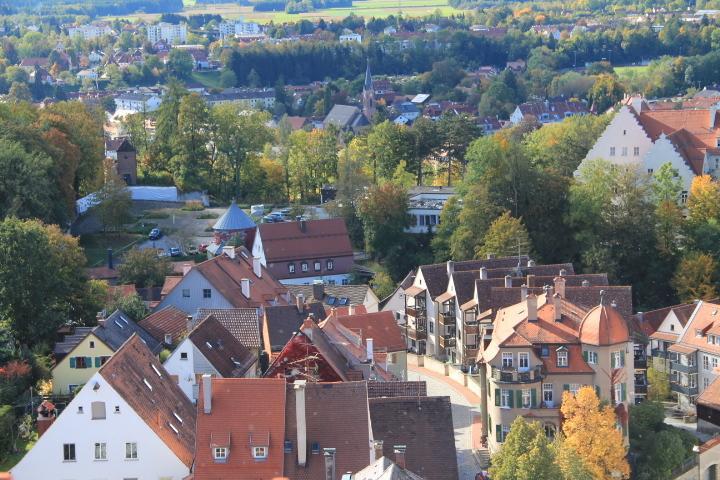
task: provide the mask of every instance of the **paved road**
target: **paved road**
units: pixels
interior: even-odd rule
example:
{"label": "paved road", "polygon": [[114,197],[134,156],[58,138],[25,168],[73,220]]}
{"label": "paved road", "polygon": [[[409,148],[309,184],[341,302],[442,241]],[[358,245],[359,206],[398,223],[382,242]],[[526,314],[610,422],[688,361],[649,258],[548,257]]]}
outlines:
{"label": "paved road", "polygon": [[474,480],[476,473],[480,472],[480,467],[472,453],[472,432],[473,414],[480,414],[479,406],[474,406],[457,388],[464,389],[461,385],[453,382],[449,379],[432,373],[423,369],[408,365],[408,380],[422,380],[426,381],[428,396],[449,396],[452,404],[452,410],[459,475],[459,480]]}

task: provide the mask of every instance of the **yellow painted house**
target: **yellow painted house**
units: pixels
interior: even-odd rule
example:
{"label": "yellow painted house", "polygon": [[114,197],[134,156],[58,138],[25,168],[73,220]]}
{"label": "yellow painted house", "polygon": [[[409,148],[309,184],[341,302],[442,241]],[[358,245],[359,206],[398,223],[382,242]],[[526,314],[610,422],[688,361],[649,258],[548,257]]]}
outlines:
{"label": "yellow painted house", "polygon": [[98,325],[94,327],[76,327],[71,334],[65,336],[62,342],[55,344],[54,353],[57,362],[52,371],[54,395],[69,395],[86,383],[122,345],[133,333],[137,333],[153,353],[157,354],[162,346],[145,330],[121,311],[116,311],[107,318],[102,317],[98,318]]}

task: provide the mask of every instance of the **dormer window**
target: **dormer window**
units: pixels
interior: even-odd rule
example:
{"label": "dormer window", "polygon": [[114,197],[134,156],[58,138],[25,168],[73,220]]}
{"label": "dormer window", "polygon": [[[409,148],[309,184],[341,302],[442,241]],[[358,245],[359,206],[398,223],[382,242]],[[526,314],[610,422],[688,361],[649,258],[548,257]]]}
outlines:
{"label": "dormer window", "polygon": [[268,447],[264,446],[255,446],[257,447],[252,447],[252,452],[253,458],[259,460],[266,459],[268,456]]}
{"label": "dormer window", "polygon": [[700,329],[696,329],[695,332],[696,337],[702,337],[703,335],[702,330]]}
{"label": "dormer window", "polygon": [[567,350],[563,347],[559,347],[561,348],[557,350],[557,366],[560,367],[567,367],[568,365],[568,354]]}
{"label": "dormer window", "polygon": [[227,459],[228,453],[228,449],[225,447],[215,447],[213,450],[213,457],[216,462],[225,462]]}

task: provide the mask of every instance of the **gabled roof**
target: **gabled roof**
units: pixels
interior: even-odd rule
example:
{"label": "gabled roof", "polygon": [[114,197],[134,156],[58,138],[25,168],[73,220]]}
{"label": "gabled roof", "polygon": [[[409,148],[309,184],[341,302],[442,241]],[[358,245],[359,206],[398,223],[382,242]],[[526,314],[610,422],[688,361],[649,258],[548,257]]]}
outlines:
{"label": "gabled roof", "polygon": [[222,377],[227,378],[243,376],[257,360],[251,351],[240,343],[214,316],[210,315],[206,318],[190,333],[188,338]]}
{"label": "gabled roof", "polygon": [[423,397],[427,396],[427,387],[425,381],[395,381],[391,382],[375,381],[367,381],[368,398],[391,397]]}
{"label": "gabled roof", "polygon": [[337,316],[336,319],[340,324],[357,333],[361,338],[364,345],[369,337],[373,339],[374,350],[378,350],[388,352],[406,351],[407,346],[403,338],[402,333],[395,319],[393,312],[389,311],[380,312],[342,316]]}
{"label": "gabled roof", "polygon": [[154,337],[158,342],[163,343],[165,339],[165,335],[171,335],[173,344],[177,344],[186,333],[187,335],[188,326],[187,313],[171,305],[153,313],[139,322],[139,325]]}
{"label": "gabled roof", "polygon": [[[655,334],[663,322],[672,311],[683,327],[685,326],[696,306],[695,302],[687,304],[683,304],[671,306],[645,312],[639,312],[634,315],[638,325],[645,334],[649,336]],[[679,333],[674,333],[675,340]]]}
{"label": "gabled roof", "polygon": [[65,355],[70,352],[87,337],[88,334],[92,331],[93,327],[74,327],[73,332],[64,336],[62,341],[56,343],[53,350],[53,354],[55,355],[56,359]]}
{"label": "gabled roof", "polygon": [[[701,301],[696,307],[678,342],[675,346],[682,346],[717,354],[720,354],[720,345],[708,343],[706,335],[711,329],[720,327],[720,305],[713,303]],[[697,336],[697,331],[701,332],[703,336]]]}
{"label": "gabled roof", "polygon": [[[295,385],[289,384],[286,388],[287,394],[285,424],[285,438],[292,442],[292,450],[284,455],[284,475],[292,480],[317,480],[325,478],[324,469],[325,461],[322,453],[324,448],[336,448],[335,461],[336,479],[346,472],[356,472],[369,465],[371,440],[367,390],[365,382],[343,382],[341,383],[306,383],[305,391],[306,445],[298,445],[296,410],[296,400]],[[307,452],[307,462],[305,467],[298,466],[297,459],[298,448],[305,448]],[[320,454],[312,454],[314,448],[319,449]]]}
{"label": "gabled roof", "polygon": [[196,414],[194,406],[137,334],[133,334],[115,353],[98,372],[148,426],[187,467],[192,466],[195,447],[195,430]]}
{"label": "gabled roof", "polygon": [[368,119],[364,116],[359,108],[355,106],[335,104],[325,118],[323,123],[326,125],[334,125],[342,129],[345,129],[353,127],[359,127],[369,125]]}
{"label": "gabled roof", "polygon": [[720,377],[716,377],[708,387],[697,397],[696,401],[698,405],[706,406],[716,410],[720,410],[720,381],[717,381]]}
{"label": "gabled roof", "polygon": [[423,478],[405,469],[401,468],[391,460],[384,456],[367,467],[353,475],[353,480],[424,480]]}
{"label": "gabled roof", "polygon": [[[219,291],[222,296],[236,308],[249,307],[256,307],[273,304],[276,299],[281,304],[286,303],[282,296],[287,290],[284,286],[274,279],[266,268],[262,267],[262,277],[258,278],[253,271],[252,258],[245,247],[238,247],[233,260],[224,253],[191,268],[197,271]],[[245,297],[242,292],[241,281],[244,277],[251,280],[250,298]],[[175,288],[182,284],[182,280]]]}
{"label": "gabled roof", "polygon": [[548,348],[548,357],[541,357],[545,371],[549,374],[575,374],[594,373],[593,368],[587,363],[583,357],[582,346],[575,344],[563,345],[568,354],[568,365],[565,367],[558,367],[557,358],[558,349],[554,347]]}
{"label": "gabled roof", "polygon": [[385,457],[393,458],[393,447],[398,444],[407,446],[405,456],[407,469],[427,480],[442,480],[459,478],[450,397],[442,397],[410,397],[374,398],[369,400],[373,439],[383,441],[383,452]]}
{"label": "gabled roof", "polygon": [[135,322],[126,314],[119,310],[117,310],[105,319],[103,324],[93,328],[92,333],[107,345],[111,350],[117,351],[133,334],[137,334],[153,353],[157,353],[162,349],[162,345],[149,333],[143,328]]}
{"label": "gabled roof", "polygon": [[320,301],[329,306],[333,307],[364,304],[367,295],[370,288],[368,285],[323,285],[323,298],[315,299],[312,285],[287,285],[288,290],[293,296],[298,297],[301,293],[306,300],[313,299]]}
{"label": "gabled roof", "polygon": [[318,302],[311,302],[303,305],[303,310],[301,313],[295,305],[287,305],[266,307],[264,311],[264,320],[266,327],[263,332],[269,335],[267,341],[273,351],[280,351],[290,339],[294,333],[299,331],[305,319],[312,314],[316,321],[320,321],[326,317],[326,313],[322,304]]}
{"label": "gabled roof", "polygon": [[234,200],[225,212],[216,222],[213,226],[213,230],[220,231],[236,231],[255,228],[256,226],[255,222],[238,206]]}
{"label": "gabled roof", "polygon": [[308,260],[317,258],[352,257],[353,252],[345,222],[342,218],[274,223],[263,223],[258,227],[267,263],[286,261]]}
{"label": "gabled roof", "polygon": [[[267,480],[283,477],[283,454],[285,434],[285,383],[283,379],[212,378],[211,413],[204,413],[204,386],[201,380],[198,399],[197,428],[195,448],[195,463],[193,469],[194,480],[239,479],[250,479]],[[229,447],[227,463],[216,463],[213,458],[212,449],[213,445]],[[251,446],[268,446],[268,458],[262,462],[252,459]]]}
{"label": "gabled roof", "polygon": [[251,308],[213,309],[202,308],[198,310],[198,318],[203,319],[211,315],[241,344],[248,349],[255,349],[261,346],[259,326],[260,320],[258,314],[257,309]]}

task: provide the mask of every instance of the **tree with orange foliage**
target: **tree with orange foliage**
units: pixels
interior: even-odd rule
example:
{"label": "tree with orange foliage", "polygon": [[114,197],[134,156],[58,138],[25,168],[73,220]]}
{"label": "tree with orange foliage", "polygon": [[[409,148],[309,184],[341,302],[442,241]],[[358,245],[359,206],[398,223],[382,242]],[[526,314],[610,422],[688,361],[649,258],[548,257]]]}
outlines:
{"label": "tree with orange foliage", "polygon": [[616,428],[616,416],[612,406],[606,405],[601,407],[600,402],[593,388],[588,386],[582,388],[574,395],[568,391],[563,394],[561,410],[564,419],[562,428],[565,438],[564,445],[574,450],[583,461],[587,470],[591,472],[594,479],[629,478],[630,468],[626,458],[626,450],[622,433]]}
{"label": "tree with orange foliage", "polygon": [[714,180],[708,175],[697,176],[693,179],[687,204],[689,213],[689,218],[692,222],[697,223],[706,222],[711,219],[720,219],[720,183]]}

